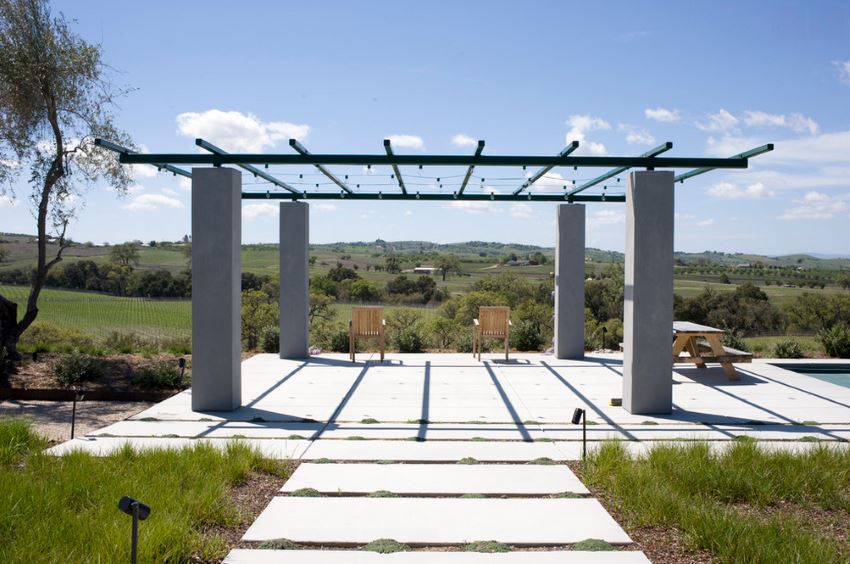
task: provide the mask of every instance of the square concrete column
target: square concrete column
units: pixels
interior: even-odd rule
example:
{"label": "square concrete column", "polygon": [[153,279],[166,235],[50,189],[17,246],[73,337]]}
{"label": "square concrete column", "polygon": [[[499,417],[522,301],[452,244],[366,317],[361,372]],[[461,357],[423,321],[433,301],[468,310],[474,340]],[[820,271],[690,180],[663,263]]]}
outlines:
{"label": "square concrete column", "polygon": [[280,357],[294,359],[308,357],[309,327],[308,317],[309,307],[308,269],[309,255],[309,207],[307,203],[294,201],[280,204],[279,266],[280,270]]}
{"label": "square concrete column", "polygon": [[228,168],[193,168],[192,176],[192,409],[196,411],[231,411],[241,406],[241,172]]}
{"label": "square concrete column", "polygon": [[561,204],[557,206],[556,227],[555,278],[555,351],[557,359],[579,359],[584,357],[585,293],[584,289],[585,273],[585,206],[581,204]]}
{"label": "square concrete column", "polygon": [[630,172],[626,197],[624,340],[623,407],[632,414],[659,414],[670,413],[672,406],[672,360],[674,189],[673,173],[666,171]]}

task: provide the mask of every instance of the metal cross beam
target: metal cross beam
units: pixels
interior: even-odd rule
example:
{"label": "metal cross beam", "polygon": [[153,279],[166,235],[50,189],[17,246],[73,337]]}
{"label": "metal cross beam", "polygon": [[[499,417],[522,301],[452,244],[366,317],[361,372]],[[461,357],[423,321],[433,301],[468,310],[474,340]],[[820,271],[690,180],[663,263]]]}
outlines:
{"label": "metal cross beam", "polygon": [[[513,194],[518,194],[533,184],[553,168],[553,166],[544,166],[533,175],[521,186],[514,191]],[[575,151],[579,146],[579,141],[573,141],[563,149],[558,155],[562,157],[566,156]]]}
{"label": "metal cross beam", "polygon": [[[729,158],[749,159],[748,158],[760,155],[764,153],[772,151],[774,149],[774,145],[770,143],[735,155]],[[683,173],[674,177],[674,182],[682,182],[686,179],[715,170],[711,167],[703,167]]]}
{"label": "metal cross beam", "polygon": [[[572,196],[581,192],[608,179],[618,175],[630,168],[626,166],[622,166],[611,170],[593,179],[578,187],[571,190],[568,195]],[[672,142],[667,142],[641,155],[641,158],[653,158],[657,155],[670,150],[673,146]],[[647,168],[653,168],[652,166]]]}
{"label": "metal cross beam", "polygon": [[[138,154],[128,148],[122,146],[103,139],[96,138],[94,142],[96,146],[98,146],[110,150],[119,154],[119,163],[121,154]],[[156,163],[147,163],[168,171],[175,175],[180,175],[191,179],[191,172],[181,169],[170,164]]]}
{"label": "metal cross beam", "polygon": [[[270,182],[277,186],[296,194],[303,195],[303,192],[299,191],[265,172],[249,164],[237,164],[237,165],[253,174]],[[196,145],[216,155],[227,155],[228,153],[222,149],[198,137],[195,141]]]}
{"label": "metal cross beam", "polygon": [[[457,194],[463,194],[475,167],[472,163],[468,168],[465,176],[461,186]],[[476,158],[480,156],[485,146],[485,140],[478,140],[477,148],[474,154]]]}
{"label": "metal cross beam", "polygon": [[[316,163],[315,167],[327,177],[346,192],[353,193],[353,192],[345,183],[340,180],[323,166]],[[289,139],[289,144],[294,150],[303,155],[310,155],[309,151],[299,142],[295,139]]]}
{"label": "metal cross beam", "polygon": [[191,153],[187,154],[157,153],[149,154],[121,153],[118,160],[125,164],[152,164],[163,163],[174,164],[211,165],[234,164],[307,165],[323,164],[328,165],[425,166],[524,166],[602,167],[623,166],[629,168],[694,168],[745,169],[748,165],[747,158],[669,157],[572,156],[526,156],[506,155],[502,156],[440,155],[311,154],[307,155],[275,154],[228,154],[220,155]]}
{"label": "metal cross beam", "polygon": [[504,202],[530,201],[539,202],[625,202],[625,195],[584,195],[568,196],[564,194],[533,194],[529,193],[521,195],[507,194],[486,194],[482,193],[470,194],[425,193],[417,194],[393,192],[388,194],[356,192],[352,194],[323,192],[317,193],[307,193],[303,196],[282,192],[267,193],[257,192],[242,192],[242,199],[249,200],[275,199],[294,200],[353,200],[360,201],[364,200],[415,201],[441,201],[464,200]]}
{"label": "metal cross beam", "polygon": [[[404,185],[403,180],[397,165],[393,162],[391,165],[398,183],[399,187],[404,195],[408,193]],[[394,156],[391,145],[391,141],[388,139],[384,139],[383,143],[387,156],[392,157]]]}

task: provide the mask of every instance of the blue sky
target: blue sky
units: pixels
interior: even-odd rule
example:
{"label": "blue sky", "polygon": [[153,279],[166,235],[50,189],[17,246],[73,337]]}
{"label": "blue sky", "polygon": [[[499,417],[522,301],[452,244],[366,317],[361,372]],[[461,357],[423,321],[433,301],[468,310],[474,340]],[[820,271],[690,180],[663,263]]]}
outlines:
{"label": "blue sky", "polygon": [[[774,153],[753,159],[747,172],[713,172],[676,187],[676,249],[688,251],[715,250],[779,254],[803,251],[850,254],[850,16],[850,4],[843,2],[261,2],[80,2],[54,1],[54,9],[75,20],[78,34],[103,46],[106,61],[118,71],[112,79],[137,89],[119,103],[118,122],[141,146],[156,152],[194,152],[193,138],[199,135],[229,150],[291,153],[286,138],[296,136],[313,152],[382,153],[382,139],[395,135],[397,151],[411,154],[471,153],[466,137],[487,140],[487,154],[555,154],[573,138],[582,142],[584,154],[637,155],[666,140],[675,142],[669,156],[726,156],[769,141],[777,144]],[[554,207],[550,204],[329,202],[311,205],[311,241],[420,239],[447,242],[478,239],[554,245]],[[119,199],[101,186],[89,187],[70,234],[78,241],[174,240],[189,232],[189,188],[177,178],[139,168],[132,193]],[[623,205],[617,204],[588,205],[588,246],[622,250],[624,239]],[[273,206],[260,201],[243,204],[243,241],[277,242],[277,219]],[[17,200],[0,199],[0,231],[32,232],[35,225],[27,206],[27,185],[17,186]],[[522,181],[523,170],[479,170],[475,190]],[[389,183],[389,171],[337,170],[367,184]],[[595,176],[600,170],[558,171],[567,181]],[[555,177],[543,189],[559,190]],[[402,171],[415,182],[419,171]]]}

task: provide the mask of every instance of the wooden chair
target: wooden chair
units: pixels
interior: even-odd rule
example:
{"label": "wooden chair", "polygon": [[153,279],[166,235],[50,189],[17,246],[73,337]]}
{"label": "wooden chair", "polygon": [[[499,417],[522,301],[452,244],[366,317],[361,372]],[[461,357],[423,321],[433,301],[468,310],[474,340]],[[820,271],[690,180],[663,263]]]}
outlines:
{"label": "wooden chair", "polygon": [[481,342],[482,338],[495,338],[504,339],[505,353],[506,360],[508,360],[509,348],[509,335],[512,324],[510,320],[510,308],[505,306],[482,306],[479,310],[479,319],[473,319],[473,356],[477,355],[479,362],[481,359]]}
{"label": "wooden chair", "polygon": [[385,321],[383,318],[383,308],[379,307],[352,307],[352,318],[349,322],[350,360],[355,363],[356,338],[360,337],[373,338],[378,338],[380,346],[380,358],[383,362],[385,353]]}

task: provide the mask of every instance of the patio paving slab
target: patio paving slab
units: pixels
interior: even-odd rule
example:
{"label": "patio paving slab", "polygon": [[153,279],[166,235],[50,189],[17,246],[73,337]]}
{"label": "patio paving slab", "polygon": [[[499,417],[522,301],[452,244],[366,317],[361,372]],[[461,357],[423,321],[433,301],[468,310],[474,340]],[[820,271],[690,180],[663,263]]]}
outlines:
{"label": "patio paving slab", "polygon": [[454,462],[464,458],[471,457],[481,461],[530,461],[538,458],[547,457],[556,460],[565,460],[561,450],[552,443],[449,441],[423,441],[349,440],[320,440],[313,443],[302,456],[302,460],[313,460],[325,458],[333,460],[372,461],[384,460],[438,462]]}
{"label": "patio paving slab", "polygon": [[303,488],[313,488],[323,493],[364,494],[380,490],[386,490],[397,494],[424,495],[496,494],[509,495],[548,495],[566,492],[589,494],[588,490],[566,465],[531,465],[387,464],[316,464],[302,463],[280,490],[287,493]]}
{"label": "patio paving slab", "polygon": [[428,563],[445,564],[646,564],[650,562],[641,551],[619,551],[597,552],[575,551],[525,551],[506,553],[436,552],[400,552],[388,554],[350,550],[265,550],[235,549],[224,559],[224,564],[358,564],[424,564]]}
{"label": "patio paving slab", "polygon": [[599,538],[614,544],[628,544],[632,542],[625,532],[595,499],[470,499],[448,498],[335,498],[275,497],[242,537],[246,541],[258,541],[285,538],[298,542],[345,544],[363,544],[379,538],[391,538],[404,543],[418,545],[463,544],[477,540],[496,540],[507,544],[534,546],[570,544],[589,538]]}

